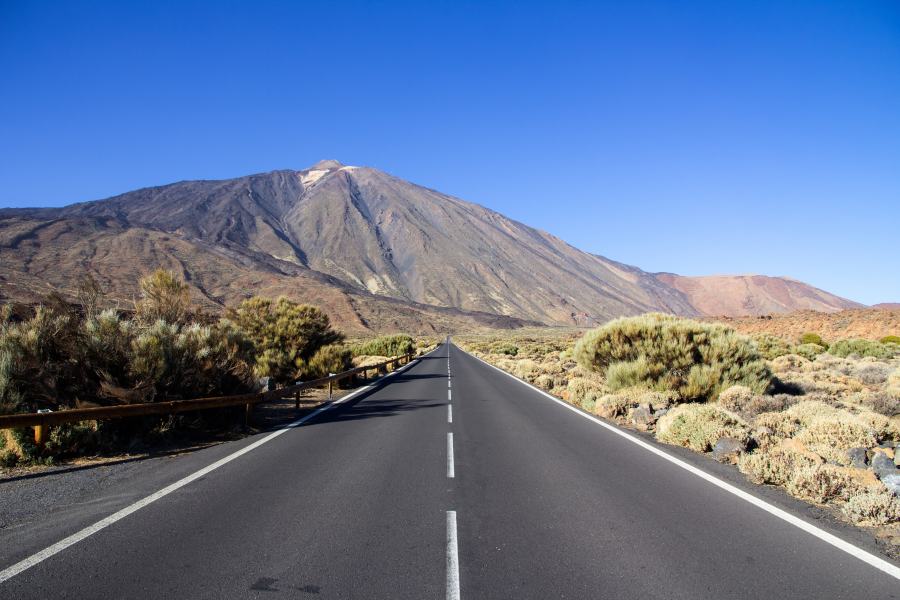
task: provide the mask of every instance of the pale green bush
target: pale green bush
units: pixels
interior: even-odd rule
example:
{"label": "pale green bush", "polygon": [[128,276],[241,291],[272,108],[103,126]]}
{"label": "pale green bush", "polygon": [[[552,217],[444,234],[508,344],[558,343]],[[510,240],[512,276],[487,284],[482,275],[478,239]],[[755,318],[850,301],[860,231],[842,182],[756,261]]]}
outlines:
{"label": "pale green bush", "polygon": [[723,409],[737,413],[743,413],[748,405],[751,403],[756,395],[748,387],[740,385],[735,385],[724,390],[719,394],[718,403]]}
{"label": "pale green bush", "polygon": [[881,526],[900,521],[900,500],[889,491],[870,489],[858,495],[850,497],[846,504],[842,507],[843,513],[852,521],[862,525]]}
{"label": "pale green bush", "polygon": [[794,349],[794,353],[805,358],[810,361],[815,360],[817,356],[827,351],[827,348],[823,346],[813,343],[798,344]]}
{"label": "pale green bush", "polygon": [[848,339],[835,342],[829,347],[828,352],[836,356],[845,357],[852,355],[857,355],[861,357],[871,357],[883,359],[890,359],[900,355],[900,345],[893,343],[883,343],[862,339]]}
{"label": "pale green bush", "polygon": [[686,447],[699,452],[711,451],[713,445],[722,437],[730,437],[746,441],[749,436],[749,427],[735,415],[728,413],[713,405],[695,404],[682,404],[672,409],[660,418],[657,424],[656,438],[663,442]]}
{"label": "pale green bush", "polygon": [[575,404],[588,411],[593,411],[596,403],[603,395],[605,391],[599,384],[587,378],[581,377],[576,377],[569,380],[566,387],[569,402]]}
{"label": "pale green bush", "polygon": [[7,412],[33,411],[43,408],[57,409],[60,399],[70,395],[80,367],[69,359],[77,343],[75,339],[77,325],[72,314],[62,314],[43,306],[38,306],[32,318],[19,324],[6,319],[0,324],[0,410]]}
{"label": "pale green bush", "polygon": [[879,363],[865,363],[858,366],[853,374],[853,376],[866,385],[875,386],[885,383],[893,370],[891,366]]}
{"label": "pale green bush", "polygon": [[586,334],[576,345],[575,354],[579,364],[587,368],[606,373],[607,385],[614,390],[638,385],[659,390],[675,390],[683,400],[710,400],[722,390],[733,385],[745,385],[755,392],[763,393],[772,382],[771,372],[751,340],[724,326],[703,323],[662,314],[649,314],[643,316],[617,319]]}
{"label": "pale green bush", "polygon": [[771,360],[771,365],[774,372],[779,374],[786,373],[803,373],[811,371],[812,367],[810,359],[794,354],[785,354]]}
{"label": "pale green bush", "polygon": [[850,464],[846,455],[846,450],[857,447],[871,448],[877,444],[878,440],[870,429],[855,421],[850,419],[851,415],[847,414],[846,417],[823,418],[812,422],[796,436],[797,441],[803,444],[812,451],[829,460],[841,464]]}
{"label": "pale green bush", "polygon": [[146,323],[153,323],[161,320],[170,323],[182,324],[188,321],[190,314],[190,301],[189,288],[185,281],[173,272],[162,269],[158,269],[140,280],[141,298],[135,305],[135,313],[138,319]]}
{"label": "pale green bush", "polygon": [[799,420],[791,415],[784,412],[776,411],[771,412],[763,412],[755,416],[753,423],[755,427],[760,428],[764,427],[770,429],[773,435],[782,438],[789,438],[795,435],[801,430],[803,426]]}
{"label": "pale green bush", "polygon": [[790,354],[794,351],[791,344],[782,338],[769,334],[756,334],[751,337],[756,343],[759,352],[762,357],[771,360],[784,355]]}
{"label": "pale green bush", "polygon": [[846,501],[867,492],[869,488],[858,480],[849,469],[827,464],[808,465],[794,470],[790,475],[786,484],[787,491],[793,496],[806,500],[821,503],[837,500]]}
{"label": "pale green bush", "polygon": [[759,484],[785,485],[793,474],[800,469],[818,466],[821,462],[812,457],[787,447],[773,446],[764,450],[759,449],[751,453],[743,453],[738,460],[738,468],[743,473],[753,482]]}

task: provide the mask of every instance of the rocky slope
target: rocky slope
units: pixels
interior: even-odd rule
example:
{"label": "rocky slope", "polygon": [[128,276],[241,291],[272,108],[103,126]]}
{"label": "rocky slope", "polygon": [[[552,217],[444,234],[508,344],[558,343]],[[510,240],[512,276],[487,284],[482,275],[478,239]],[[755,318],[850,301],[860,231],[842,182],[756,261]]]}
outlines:
{"label": "rocky slope", "polygon": [[[78,274],[89,271],[123,297],[133,295],[139,274],[159,265],[178,270],[193,285],[199,299],[211,307],[231,303],[254,293],[280,293],[322,304],[338,318],[359,327],[381,328],[400,307],[430,327],[450,320],[459,325],[515,326],[525,322],[590,326],[617,316],[656,310],[686,315],[782,310],[813,307],[803,303],[815,297],[825,309],[842,300],[791,280],[789,294],[773,294],[773,285],[745,287],[749,298],[713,303],[717,287],[735,284],[725,279],[698,284],[691,278],[654,274],[582,251],[549,234],[522,224],[488,209],[405,181],[375,169],[324,161],[301,171],[284,170],[219,181],[188,181],[133,191],[110,199],[54,209],[0,210],[0,293],[15,300],[54,287],[71,288]],[[778,296],[777,308],[769,298]]]}

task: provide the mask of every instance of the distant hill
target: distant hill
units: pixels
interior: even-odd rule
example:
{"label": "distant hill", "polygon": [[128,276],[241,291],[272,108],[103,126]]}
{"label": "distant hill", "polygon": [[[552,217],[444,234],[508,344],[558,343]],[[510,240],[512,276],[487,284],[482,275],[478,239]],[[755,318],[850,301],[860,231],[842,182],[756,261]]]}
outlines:
{"label": "distant hill", "polygon": [[735,316],[793,312],[799,310],[811,310],[829,312],[863,307],[863,305],[834,295],[804,283],[789,278],[758,275],[712,276],[691,277],[662,273],[656,276],[661,281],[683,292],[689,299],[692,306],[701,314]]}
{"label": "distant hill", "polygon": [[29,301],[56,287],[70,294],[80,274],[90,272],[123,301],[135,293],[138,276],[160,265],[180,272],[191,285],[198,302],[214,309],[257,293],[282,294],[320,304],[348,329],[426,329],[518,326],[538,323],[589,327],[613,317],[657,310],[684,315],[743,314],[813,308],[830,311],[857,305],[790,279],[733,277],[693,278],[656,274],[578,250],[558,238],[483,207],[410,183],[373,168],[344,166],[336,161],[324,161],[301,171],[284,170],[219,181],[188,181],[137,190],[104,200],[51,209],[0,209],[0,296]]}
{"label": "distant hill", "polygon": [[900,309],[900,303],[893,303],[887,302],[889,303],[879,303],[871,306],[871,308],[880,309]]}
{"label": "distant hill", "polygon": [[779,314],[751,317],[718,317],[709,319],[723,322],[739,331],[749,334],[767,333],[797,342],[804,333],[810,332],[819,334],[826,341],[849,338],[860,338],[876,340],[889,335],[900,335],[900,307],[893,309],[879,309],[871,308],[847,310],[829,313],[807,310],[784,314]]}

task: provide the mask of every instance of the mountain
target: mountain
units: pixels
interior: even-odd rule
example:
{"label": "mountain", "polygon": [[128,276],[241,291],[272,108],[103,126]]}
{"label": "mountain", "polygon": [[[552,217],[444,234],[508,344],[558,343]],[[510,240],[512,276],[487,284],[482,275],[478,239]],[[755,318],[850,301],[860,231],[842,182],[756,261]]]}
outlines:
{"label": "mountain", "polygon": [[689,277],[666,273],[656,274],[658,280],[684,293],[690,300],[692,306],[701,314],[730,316],[763,315],[774,313],[786,313],[801,310],[828,312],[864,307],[864,305],[842,298],[790,278],[758,275],[712,276]]}
{"label": "mountain", "polygon": [[[51,209],[9,209],[0,211],[0,293],[12,299],[30,299],[51,288],[71,289],[79,273],[89,272],[124,299],[134,294],[139,275],[159,265],[182,272],[200,302],[212,308],[258,293],[283,294],[323,305],[345,327],[361,329],[497,326],[513,327],[537,323],[591,326],[613,317],[655,310],[685,315],[710,315],[722,308],[730,315],[765,309],[793,310],[818,297],[824,310],[846,301],[792,280],[771,277],[772,283],[741,287],[740,278],[703,279],[656,274],[581,251],[555,237],[482,207],[411,183],[372,168],[346,166],[336,161],[323,161],[303,171],[283,170],[219,181],[188,181],[137,190],[104,200]],[[746,299],[729,292],[730,301],[713,302],[717,286],[746,290]],[[777,293],[775,282],[783,282],[792,293]]]}

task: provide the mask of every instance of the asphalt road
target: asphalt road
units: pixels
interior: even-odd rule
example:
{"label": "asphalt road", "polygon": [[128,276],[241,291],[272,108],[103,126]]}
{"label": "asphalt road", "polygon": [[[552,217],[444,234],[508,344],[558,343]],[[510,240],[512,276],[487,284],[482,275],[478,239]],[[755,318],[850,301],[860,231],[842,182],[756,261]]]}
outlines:
{"label": "asphalt road", "polygon": [[[0,583],[1,598],[263,598],[280,597],[395,599],[410,598],[899,598],[900,580],[622,437],[451,346],[443,345],[382,385],[261,443],[269,433],[211,448],[130,472],[108,487],[68,504],[62,501],[42,518],[0,530],[0,573],[32,556],[31,566]],[[673,454],[873,554],[864,537],[817,516],[782,494],[748,485],[731,469],[665,446]],[[34,555],[241,449],[247,451],[72,544]]]}

